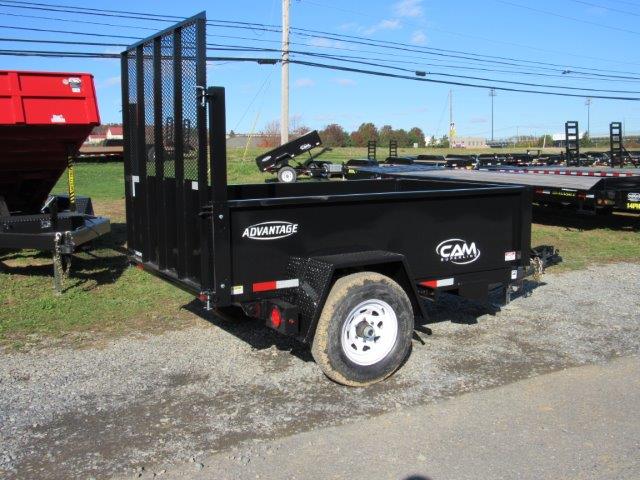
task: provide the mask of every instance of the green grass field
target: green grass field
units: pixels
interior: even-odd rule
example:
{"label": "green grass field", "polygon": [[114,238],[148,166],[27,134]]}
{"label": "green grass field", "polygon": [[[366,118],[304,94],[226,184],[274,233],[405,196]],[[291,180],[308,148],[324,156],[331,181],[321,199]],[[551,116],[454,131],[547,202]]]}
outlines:
{"label": "green grass field", "polygon": [[[193,299],[190,295],[148,274],[129,267],[123,254],[125,241],[124,185],[122,164],[77,164],[77,193],[92,196],[97,213],[109,216],[113,224],[112,234],[99,240],[94,251],[77,253],[74,260],[72,277],[67,280],[64,295],[54,296],[52,289],[52,269],[50,256],[31,251],[0,253],[0,344],[12,347],[30,346],[59,341],[83,343],[127,332],[156,332],[163,329],[178,328],[198,321],[197,317],[183,308]],[[637,217],[617,215],[610,217],[576,217],[572,215],[543,215],[536,216],[533,228],[533,245],[552,244],[560,249],[564,262],[553,270],[580,269],[592,264],[620,261],[637,262],[640,258],[640,224]],[[228,177],[230,183],[262,183],[268,176],[258,172],[253,159],[260,151],[251,148],[243,161],[244,150],[229,151]],[[339,161],[366,156],[366,149],[334,149],[325,158]],[[63,177],[54,190],[60,193],[66,191],[66,177]],[[414,149],[407,149],[400,153],[415,153]]]}

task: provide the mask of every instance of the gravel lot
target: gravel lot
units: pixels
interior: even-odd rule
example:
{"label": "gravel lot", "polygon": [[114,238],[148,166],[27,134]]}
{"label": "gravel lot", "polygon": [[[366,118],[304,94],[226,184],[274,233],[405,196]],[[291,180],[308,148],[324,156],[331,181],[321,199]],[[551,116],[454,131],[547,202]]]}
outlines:
{"label": "gravel lot", "polygon": [[204,320],[198,327],[146,337],[128,336],[97,347],[81,349],[51,349],[0,355],[0,478],[102,478],[112,476],[150,477],[175,463],[194,461],[196,466],[207,454],[257,440],[291,434],[421,404],[470,391],[480,390],[572,366],[603,362],[616,357],[640,353],[640,268],[633,264],[615,264],[562,274],[547,274],[531,296],[519,298],[495,314],[483,307],[444,296],[432,309],[432,323],[415,337],[412,355],[404,367],[389,380],[368,389],[349,389],[327,381],[303,347],[256,324],[240,320],[215,320],[215,325]]}

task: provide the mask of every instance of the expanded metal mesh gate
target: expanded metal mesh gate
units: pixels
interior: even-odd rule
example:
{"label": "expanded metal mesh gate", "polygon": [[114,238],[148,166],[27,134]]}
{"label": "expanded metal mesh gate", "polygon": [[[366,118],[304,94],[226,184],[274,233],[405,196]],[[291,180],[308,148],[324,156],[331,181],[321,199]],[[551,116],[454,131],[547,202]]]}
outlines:
{"label": "expanded metal mesh gate", "polygon": [[207,143],[207,109],[202,99],[206,82],[206,16],[202,13],[129,47],[122,55],[123,115],[125,146],[125,179],[128,250],[144,264],[173,279],[198,291],[207,290],[211,287],[210,259],[212,234],[210,221],[198,215],[210,201]]}

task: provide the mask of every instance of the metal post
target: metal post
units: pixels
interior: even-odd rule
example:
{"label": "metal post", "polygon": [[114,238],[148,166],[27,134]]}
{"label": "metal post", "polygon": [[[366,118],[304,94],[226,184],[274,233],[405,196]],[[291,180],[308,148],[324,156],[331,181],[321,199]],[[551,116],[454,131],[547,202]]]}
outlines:
{"label": "metal post", "polygon": [[489,92],[489,96],[491,97],[491,140],[493,143],[494,139],[494,99],[496,95],[496,92],[494,88],[491,88]]}
{"label": "metal post", "polygon": [[588,116],[587,123],[587,135],[590,139],[590,107],[592,103],[592,99],[588,97],[585,101],[585,105],[587,106],[587,112]]}
{"label": "metal post", "polygon": [[280,121],[281,139],[281,144],[286,144],[289,140],[289,18],[290,0],[282,0],[282,50],[281,93],[281,117]]}

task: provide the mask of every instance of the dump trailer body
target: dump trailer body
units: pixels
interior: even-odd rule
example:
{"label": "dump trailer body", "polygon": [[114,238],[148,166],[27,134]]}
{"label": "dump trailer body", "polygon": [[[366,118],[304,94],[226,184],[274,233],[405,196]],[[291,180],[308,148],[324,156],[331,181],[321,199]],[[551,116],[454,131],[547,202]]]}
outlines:
{"label": "dump trailer body", "polygon": [[322,144],[318,132],[314,130],[287,143],[258,156],[255,160],[259,170],[262,172],[272,171],[276,170],[282,166],[287,164],[288,160],[296,159],[300,156]]}
{"label": "dump trailer body", "polygon": [[[110,224],[107,218],[95,216],[90,199],[76,196],[73,186],[72,159],[90,132],[100,122],[92,75],[79,73],[0,71],[0,249],[35,249],[52,252],[54,263],[54,285],[57,292],[61,291],[65,271],[70,267],[71,257],[76,248],[110,231]],[[67,167],[69,167],[69,197],[62,195],[48,195]]]}
{"label": "dump trailer body", "polygon": [[84,73],[68,73],[0,71],[0,144],[2,148],[0,159],[0,196],[4,198],[9,211],[19,213],[38,213],[49,193],[66,168],[68,156],[75,155],[89,133],[100,121],[92,76]]}
{"label": "dump trailer body", "polygon": [[[285,296],[294,304],[301,304],[302,291],[311,279],[305,277],[309,259],[335,255],[345,255],[375,251],[390,252],[403,256],[413,286],[429,285],[473,298],[485,298],[490,284],[505,284],[522,279],[529,263],[530,241],[530,196],[524,187],[470,184],[463,182],[397,179],[393,180],[280,185],[231,186],[229,199],[231,278],[231,303],[241,305],[272,297]],[[317,311],[302,316],[296,334],[303,340],[309,340]]]}

